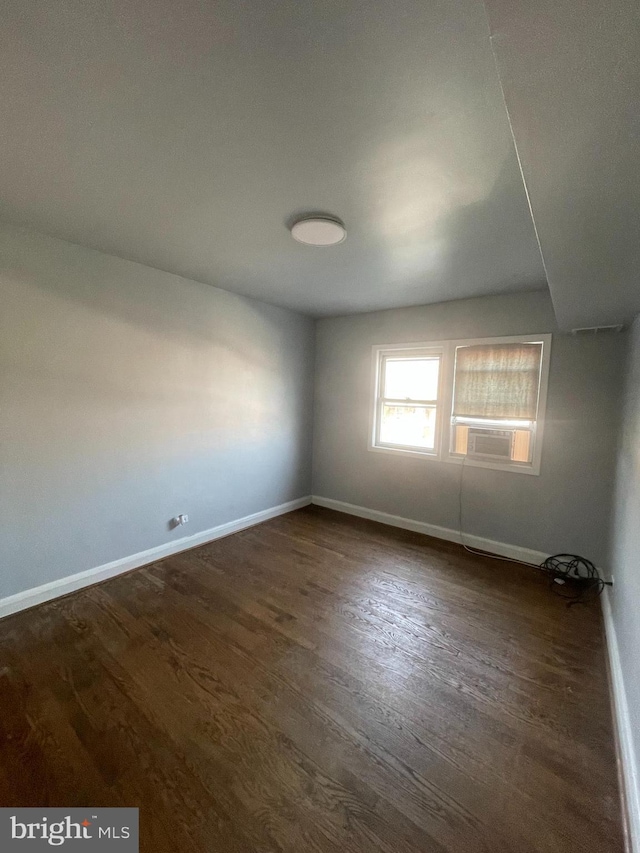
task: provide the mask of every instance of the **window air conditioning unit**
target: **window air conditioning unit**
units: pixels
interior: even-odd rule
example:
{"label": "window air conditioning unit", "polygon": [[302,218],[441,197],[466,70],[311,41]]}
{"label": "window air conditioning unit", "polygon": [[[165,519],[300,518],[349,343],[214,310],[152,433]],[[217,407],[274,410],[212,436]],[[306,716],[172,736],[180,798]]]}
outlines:
{"label": "window air conditioning unit", "polygon": [[467,455],[471,458],[500,461],[510,461],[512,457],[515,429],[495,429],[470,427],[468,435]]}

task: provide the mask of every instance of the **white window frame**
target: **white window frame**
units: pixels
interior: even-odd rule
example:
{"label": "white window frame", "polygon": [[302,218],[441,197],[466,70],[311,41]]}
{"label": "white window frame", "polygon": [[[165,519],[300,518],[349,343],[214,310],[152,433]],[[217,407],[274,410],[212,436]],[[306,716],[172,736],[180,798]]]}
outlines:
{"label": "white window frame", "polygon": [[[533,475],[540,473],[545,422],[552,335],[548,334],[524,335],[422,342],[411,342],[372,346],[370,414],[368,449],[373,452],[412,457],[426,460]],[[543,343],[539,390],[537,418],[535,424],[534,443],[531,463],[507,462],[475,459],[451,453],[451,422],[453,403],[453,391],[456,347],[500,343]],[[439,385],[436,412],[435,450],[422,450],[412,447],[381,444],[378,439],[380,419],[383,359],[388,356],[398,355],[399,351],[408,356],[425,357],[440,355]]]}
{"label": "white window frame", "polygon": [[[396,452],[419,457],[437,457],[441,444],[442,422],[442,410],[441,401],[443,386],[444,348],[437,345],[423,345],[414,347],[403,345],[374,348],[379,350],[376,362],[374,398],[374,409],[372,413],[372,432],[370,436],[370,449],[378,451],[395,453]],[[382,365],[387,357],[397,356],[399,352],[405,358],[439,358],[440,362],[438,378],[438,396],[435,402],[436,417],[434,449],[422,449],[412,446],[384,444],[379,439],[379,435],[382,407],[385,399],[383,395],[383,374]],[[434,401],[411,400],[413,401],[401,400],[399,404],[409,405],[414,402],[416,406],[432,405]]]}

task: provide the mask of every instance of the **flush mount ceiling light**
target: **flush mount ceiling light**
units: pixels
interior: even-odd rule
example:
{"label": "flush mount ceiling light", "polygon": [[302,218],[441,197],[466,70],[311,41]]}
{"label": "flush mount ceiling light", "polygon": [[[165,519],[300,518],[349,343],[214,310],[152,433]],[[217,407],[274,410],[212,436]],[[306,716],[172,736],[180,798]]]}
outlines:
{"label": "flush mount ceiling light", "polygon": [[343,242],[346,238],[346,228],[339,219],[332,217],[309,216],[298,220],[291,226],[291,233],[295,240],[305,244],[322,247],[332,246]]}

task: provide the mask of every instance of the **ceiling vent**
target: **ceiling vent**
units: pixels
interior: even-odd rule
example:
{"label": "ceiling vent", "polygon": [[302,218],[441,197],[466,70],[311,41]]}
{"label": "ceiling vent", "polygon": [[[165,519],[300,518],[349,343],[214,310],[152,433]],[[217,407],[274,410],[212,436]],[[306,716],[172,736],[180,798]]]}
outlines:
{"label": "ceiling vent", "polygon": [[622,324],[617,325],[610,325],[589,327],[577,328],[572,330],[572,334],[583,336],[593,336],[603,334],[619,333],[623,328]]}

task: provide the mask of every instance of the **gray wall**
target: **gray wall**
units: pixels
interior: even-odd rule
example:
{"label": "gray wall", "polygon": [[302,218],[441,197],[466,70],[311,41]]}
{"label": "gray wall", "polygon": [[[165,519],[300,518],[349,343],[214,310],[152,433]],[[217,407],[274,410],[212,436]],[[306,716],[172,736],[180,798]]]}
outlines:
{"label": "gray wall", "polygon": [[640,318],[638,316],[631,331],[622,426],[618,462],[612,548],[614,585],[610,593],[610,598],[630,718],[631,730],[635,735],[635,767],[640,768],[640,656]]}
{"label": "gray wall", "polygon": [[[179,538],[310,493],[314,321],[296,314],[68,243],[11,229],[0,231],[0,598]],[[191,516],[188,526],[169,532],[168,519],[183,511]]]}
{"label": "gray wall", "polygon": [[550,300],[545,291],[442,303],[437,305],[321,320],[317,323],[314,494],[458,530],[460,465],[371,452],[367,450],[370,398],[371,347],[375,344],[553,332],[547,418],[540,476],[468,467],[464,471],[464,531],[506,543],[550,553],[564,551],[580,553],[606,566],[617,424],[625,335],[584,338],[558,333]]}

